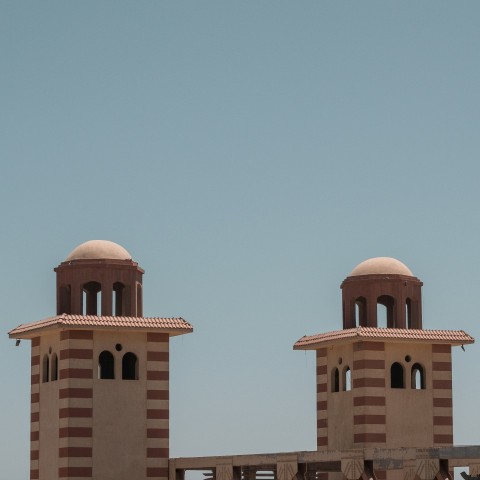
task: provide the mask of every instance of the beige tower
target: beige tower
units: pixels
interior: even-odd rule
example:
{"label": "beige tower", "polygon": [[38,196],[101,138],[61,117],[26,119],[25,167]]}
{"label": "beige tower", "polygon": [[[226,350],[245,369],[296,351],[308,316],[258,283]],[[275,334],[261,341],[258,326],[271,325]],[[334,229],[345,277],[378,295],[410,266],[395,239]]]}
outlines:
{"label": "beige tower", "polygon": [[[343,330],[304,337],[295,344],[294,349],[315,350],[317,359],[317,450],[341,450],[372,447],[386,448],[447,446],[453,444],[451,346],[473,343],[473,338],[464,332],[455,330],[423,330],[422,325],[421,298],[421,283],[403,263],[391,258],[382,257],[368,260],[358,265],[342,283],[343,311]],[[384,324],[380,326],[377,312],[383,311]],[[377,478],[385,478],[385,472],[376,471]]]}
{"label": "beige tower", "polygon": [[62,479],[131,480],[168,478],[169,439],[169,337],[192,332],[192,326],[180,318],[142,318],[142,270],[125,249],[112,242],[95,240],[79,245],[55,270],[57,274],[57,316],[37,322],[21,325],[9,333],[12,339],[31,339],[31,458],[30,479],[49,480]]}

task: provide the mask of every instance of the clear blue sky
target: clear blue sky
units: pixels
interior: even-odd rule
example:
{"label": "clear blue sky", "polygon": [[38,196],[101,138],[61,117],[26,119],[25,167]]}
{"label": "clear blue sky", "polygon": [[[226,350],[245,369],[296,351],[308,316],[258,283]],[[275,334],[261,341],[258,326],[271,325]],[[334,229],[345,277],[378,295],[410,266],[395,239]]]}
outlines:
{"label": "clear blue sky", "polygon": [[[303,335],[341,328],[340,283],[357,263],[372,256],[395,256],[424,281],[424,324],[426,328],[462,328],[480,339],[479,313],[480,259],[480,156],[480,4],[476,2],[341,2],[246,1],[242,2],[8,1],[0,1],[0,248],[2,252],[0,360],[4,377],[0,397],[0,477],[14,480],[28,478],[29,343],[16,349],[5,333],[15,326],[55,314],[54,269],[75,246],[89,239],[109,239],[124,245],[145,270],[145,314],[184,317],[195,326],[194,334],[172,340],[171,409],[171,456],[182,456],[315,449],[315,378],[313,353],[292,352],[292,344]],[[477,414],[479,349],[476,344],[454,354],[455,443],[479,443],[480,418]]]}

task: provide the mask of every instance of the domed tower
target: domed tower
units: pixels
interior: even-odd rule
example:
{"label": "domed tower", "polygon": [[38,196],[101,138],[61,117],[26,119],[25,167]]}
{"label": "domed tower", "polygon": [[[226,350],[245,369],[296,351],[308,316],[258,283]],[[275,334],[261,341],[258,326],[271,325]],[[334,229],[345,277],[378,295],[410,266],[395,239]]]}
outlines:
{"label": "domed tower", "polygon": [[[426,330],[422,328],[421,295],[422,282],[401,262],[392,258],[381,257],[367,260],[357,266],[342,283],[343,330],[303,337],[295,344],[294,349],[317,351],[317,450],[340,450],[370,447],[388,448],[445,446],[453,444],[451,346],[473,343],[473,338],[464,332],[455,330]],[[377,477],[382,478],[382,472],[377,472]]]}
{"label": "domed tower", "polygon": [[181,318],[142,317],[142,277],[144,272],[123,247],[110,241],[93,240],[79,246],[55,269],[57,276],[57,315],[38,322],[21,325],[9,333],[12,339],[31,339],[31,465],[30,476],[32,480],[74,479],[119,480],[168,478],[169,439],[169,337],[192,332],[192,326]]}

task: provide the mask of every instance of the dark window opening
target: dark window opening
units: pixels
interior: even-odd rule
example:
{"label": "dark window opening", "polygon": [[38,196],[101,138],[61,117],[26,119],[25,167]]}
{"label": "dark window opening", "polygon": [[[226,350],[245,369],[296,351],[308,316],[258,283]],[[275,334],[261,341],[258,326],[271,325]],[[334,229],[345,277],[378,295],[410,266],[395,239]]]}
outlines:
{"label": "dark window opening", "polygon": [[137,295],[136,302],[137,300],[136,311],[137,311],[136,315],[140,317],[143,315],[143,309],[142,290],[142,285],[139,283],[137,283]]}
{"label": "dark window opening", "polygon": [[69,285],[62,285],[60,288],[60,297],[59,310],[58,314],[70,314],[71,312],[71,286]]}
{"label": "dark window opening", "polygon": [[50,364],[49,357],[46,353],[43,358],[42,365],[42,382],[44,383],[49,382],[50,374]]}
{"label": "dark window opening", "polygon": [[425,389],[426,387],[425,379],[425,375],[423,367],[420,364],[416,363],[412,366],[411,375],[411,388],[414,389]]}
{"label": "dark window opening", "polygon": [[113,284],[114,300],[114,307],[113,311],[115,316],[121,316],[125,314],[125,285],[120,282],[116,282]]}
{"label": "dark window opening", "polygon": [[55,381],[58,380],[58,358],[56,354],[54,353],[52,354],[51,363],[51,376],[50,374],[51,381]]}
{"label": "dark window opening", "polygon": [[107,351],[103,351],[99,356],[98,373],[98,379],[115,379],[114,368],[114,358],[111,352]]}
{"label": "dark window opening", "polygon": [[404,371],[403,367],[400,363],[396,362],[392,364],[391,369],[391,388],[405,388],[404,379]]}
{"label": "dark window opening", "polygon": [[84,284],[82,289],[83,291],[83,303],[82,310],[84,315],[101,315],[101,287],[100,283],[96,282],[89,282]]}
{"label": "dark window opening", "polygon": [[339,392],[340,388],[339,385],[340,381],[339,376],[339,372],[338,368],[334,368],[334,369],[332,372],[332,392]]}
{"label": "dark window opening", "polygon": [[138,362],[137,357],[134,353],[126,352],[122,359],[122,379],[127,380],[138,380]]}
{"label": "dark window opening", "polygon": [[351,389],[351,371],[349,367],[347,366],[346,366],[343,371],[343,390],[346,391],[350,391]]}
{"label": "dark window opening", "polygon": [[406,328],[411,329],[412,327],[412,302],[410,298],[407,298],[406,301]]}
{"label": "dark window opening", "polygon": [[[393,297],[386,295],[382,295],[377,298],[377,326],[382,327],[395,328],[394,308],[395,302]],[[383,306],[384,308],[380,307]]]}
{"label": "dark window opening", "polygon": [[367,316],[367,305],[366,300],[364,297],[360,297],[355,300],[355,326],[367,326],[367,320],[366,322]]}

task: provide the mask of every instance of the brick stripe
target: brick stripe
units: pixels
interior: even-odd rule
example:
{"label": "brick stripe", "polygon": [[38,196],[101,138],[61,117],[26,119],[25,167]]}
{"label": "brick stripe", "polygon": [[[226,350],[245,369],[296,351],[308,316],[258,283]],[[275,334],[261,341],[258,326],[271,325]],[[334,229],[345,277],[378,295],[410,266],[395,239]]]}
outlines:
{"label": "brick stripe", "polygon": [[39,347],[40,345],[40,338],[39,336],[37,337],[32,338],[32,342],[31,344],[32,348],[35,347]]}
{"label": "brick stripe", "polygon": [[93,350],[91,349],[83,349],[67,348],[69,349],[64,349],[60,351],[60,358],[61,360],[68,359],[93,359]]}
{"label": "brick stripe", "polygon": [[386,415],[385,415],[384,415],[362,414],[364,415],[354,415],[354,425],[369,425],[367,424],[385,425],[386,423]]}
{"label": "brick stripe", "polygon": [[445,407],[452,408],[453,404],[452,399],[450,398],[433,398],[433,406],[436,407]]}
{"label": "brick stripe", "polygon": [[32,367],[40,364],[40,355],[35,355],[31,357],[31,365]]}
{"label": "brick stripe", "polygon": [[33,480],[38,480],[39,478],[39,470],[37,469],[31,469],[30,472],[30,479]]}
{"label": "brick stripe", "polygon": [[169,398],[169,391],[167,390],[147,390],[147,399],[154,400],[168,400]]}
{"label": "brick stripe", "polygon": [[384,396],[362,396],[358,397],[354,397],[353,402],[354,406],[385,406],[386,404],[386,400]]}
{"label": "brick stripe", "polygon": [[322,393],[327,392],[327,383],[317,383],[317,393]]}
{"label": "brick stripe", "polygon": [[93,388],[75,388],[71,387],[73,388],[63,388],[59,390],[59,397],[60,399],[69,398],[93,398]]}
{"label": "brick stripe", "polygon": [[441,426],[446,425],[450,426],[453,425],[453,420],[451,416],[433,416],[433,425],[436,426]]}
{"label": "brick stripe", "polygon": [[447,344],[433,344],[432,347],[432,352],[435,353],[451,353],[451,345]]}
{"label": "brick stripe", "polygon": [[328,410],[327,409],[327,401],[325,400],[321,401],[318,401],[317,404],[317,412],[324,411]]}
{"label": "brick stripe", "polygon": [[147,409],[147,419],[168,419],[169,417],[169,410],[167,409]]}
{"label": "brick stripe", "polygon": [[328,446],[328,437],[323,436],[321,437],[317,437],[317,447],[321,447]]}
{"label": "brick stripe", "polygon": [[149,370],[151,371],[147,371],[147,380],[169,380],[169,374],[168,370],[166,371],[155,371]]}
{"label": "brick stripe", "polygon": [[147,361],[163,361],[168,362],[169,360],[169,352],[148,351],[147,354]]}
{"label": "brick stripe", "polygon": [[147,428],[147,438],[169,438],[169,431],[168,429],[156,428]]}
{"label": "brick stripe", "polygon": [[432,370],[435,371],[451,371],[452,369],[452,364],[451,362],[437,361],[433,361],[432,364]]}
{"label": "brick stripe", "polygon": [[59,429],[59,438],[68,438],[66,437],[75,438],[87,438],[92,437],[93,429],[90,427],[63,427]]}
{"label": "brick stripe", "polygon": [[316,369],[316,374],[319,375],[326,375],[327,373],[327,365],[318,365]]}
{"label": "brick stripe", "polygon": [[60,332],[60,340],[92,340],[93,338],[93,331],[81,330],[65,330]]}
{"label": "brick stripe", "polygon": [[317,428],[328,428],[327,422],[327,418],[319,418],[321,419],[317,419]]}
{"label": "brick stripe", "polygon": [[30,460],[38,460],[39,458],[39,450],[31,450],[30,453]]}
{"label": "brick stripe", "polygon": [[321,348],[316,351],[317,353],[317,358],[322,357],[327,357],[327,349],[325,348]]}
{"label": "brick stripe", "polygon": [[452,445],[453,443],[453,435],[451,434],[434,434],[434,443],[437,444],[445,444]]}
{"label": "brick stripe", "polygon": [[30,441],[34,442],[39,440],[39,432],[38,430],[36,431],[31,431],[30,434]]}
{"label": "brick stripe", "polygon": [[58,472],[60,478],[70,477],[87,478],[92,478],[92,467],[60,467]]}
{"label": "brick stripe", "polygon": [[169,449],[167,448],[147,448],[147,458],[168,458],[169,454]]}
{"label": "brick stripe", "polygon": [[451,390],[452,388],[452,380],[438,380],[434,379],[432,383],[433,383],[433,388],[436,389],[446,389]]}
{"label": "brick stripe", "polygon": [[61,447],[63,448],[59,448],[59,456],[60,458],[71,457],[92,457],[92,448],[88,447]]}
{"label": "brick stripe", "polygon": [[60,370],[60,374],[59,378],[62,379],[93,379],[93,373],[92,369],[78,368],[68,368]]}
{"label": "brick stripe", "polygon": [[149,332],[147,334],[147,342],[164,342],[168,343],[169,339],[169,335],[165,333]]}
{"label": "brick stripe", "polygon": [[167,477],[168,479],[168,467],[147,467],[147,469],[146,474],[147,478],[158,477]]}
{"label": "brick stripe", "polygon": [[32,374],[31,377],[31,385],[37,385],[39,384],[40,376],[39,374]]}
{"label": "brick stripe", "polygon": [[64,408],[60,408],[59,411],[59,418],[92,418],[93,409],[91,408],[79,408],[68,407]]}
{"label": "brick stripe", "polygon": [[39,422],[39,412],[31,412],[31,423],[34,423]]}
{"label": "brick stripe", "polygon": [[39,400],[40,396],[39,392],[35,392],[37,393],[31,393],[31,404],[39,403]]}
{"label": "brick stripe", "polygon": [[355,388],[368,387],[378,387],[385,388],[385,378],[357,378],[353,380],[353,387]]}

